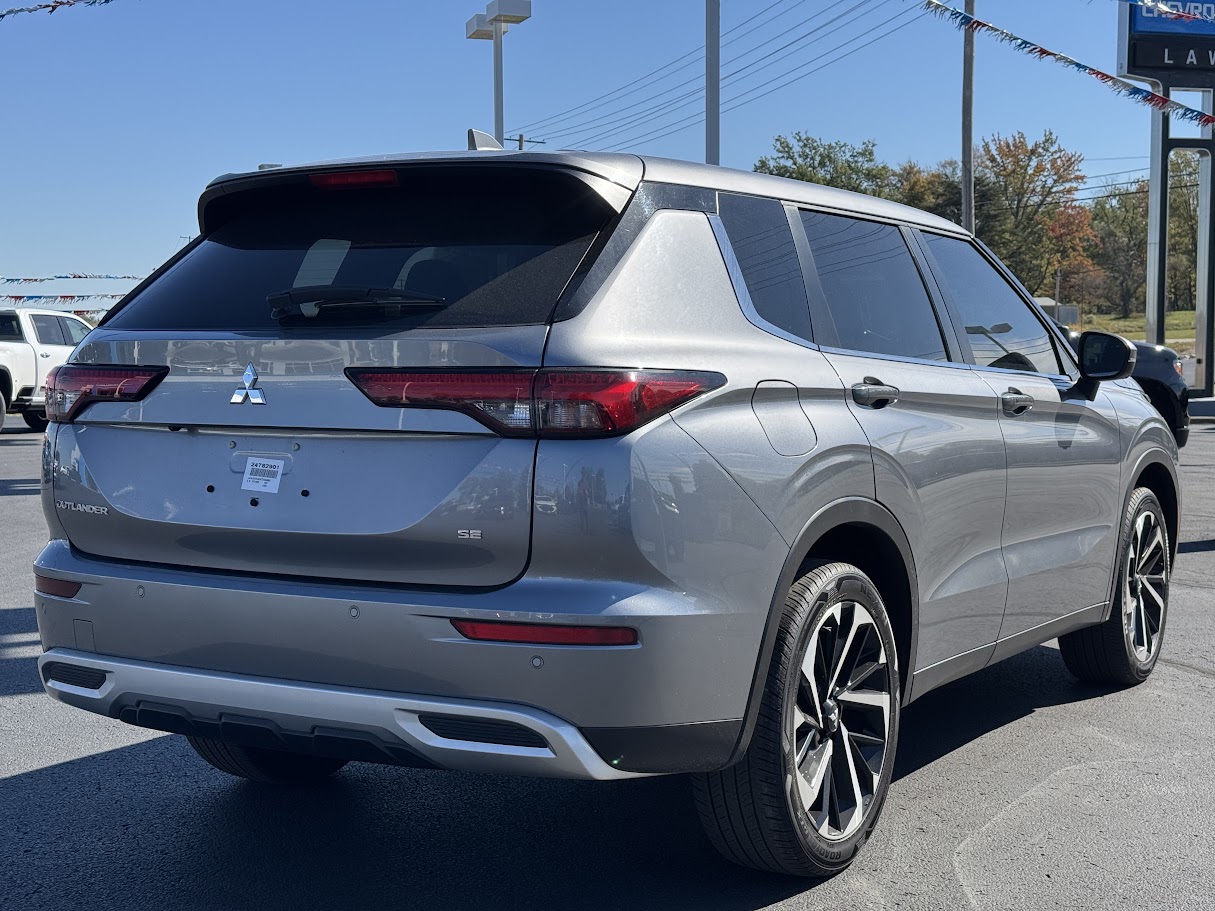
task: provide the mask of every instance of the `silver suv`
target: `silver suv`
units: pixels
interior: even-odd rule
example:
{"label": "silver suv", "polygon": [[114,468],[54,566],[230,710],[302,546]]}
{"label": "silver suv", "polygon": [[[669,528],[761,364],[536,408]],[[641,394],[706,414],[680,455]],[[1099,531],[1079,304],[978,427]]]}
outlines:
{"label": "silver suv", "polygon": [[902,706],[938,686],[1058,636],[1064,661],[1080,678],[1134,685],[1148,677],[1160,652],[1179,517],[1176,443],[1129,373],[1135,349],[1119,337],[1086,332],[1077,357],[1008,271],[971,236],[944,220],[881,200],[767,176],[631,155],[499,153],[382,157],[219,177],[200,197],[201,236],[127,296],[49,380],[43,503],[52,538],[35,563],[42,680],[53,699],[133,724],[182,734],[213,767],[261,782],[322,780],[349,761],[599,780],[691,772],[707,835],[728,859],[761,869],[821,877],[846,867],[873,830],[890,783]]}

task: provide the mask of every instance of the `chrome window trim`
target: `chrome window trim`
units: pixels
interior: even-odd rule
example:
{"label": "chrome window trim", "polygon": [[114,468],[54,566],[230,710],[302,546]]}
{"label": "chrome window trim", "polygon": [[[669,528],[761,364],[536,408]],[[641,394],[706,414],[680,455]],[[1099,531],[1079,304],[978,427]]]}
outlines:
{"label": "chrome window trim", "polygon": [[729,239],[720,216],[714,213],[706,213],[711,226],[741,310],[748,321],[762,331],[782,339],[812,350],[821,350],[818,345],[806,339],[801,338],[765,320],[756,310],[746,285],[740,265]]}
{"label": "chrome window trim", "polygon": [[820,351],[826,354],[835,354],[867,358],[894,362],[937,367],[946,367],[956,369],[970,369],[974,366],[964,361],[926,359],[834,347],[824,346],[817,346]]}

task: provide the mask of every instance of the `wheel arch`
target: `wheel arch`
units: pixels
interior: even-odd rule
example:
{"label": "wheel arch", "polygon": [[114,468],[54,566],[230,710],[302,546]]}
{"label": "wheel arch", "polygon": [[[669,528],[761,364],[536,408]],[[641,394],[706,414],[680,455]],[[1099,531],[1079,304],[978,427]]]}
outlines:
{"label": "wheel arch", "polygon": [[[1176,559],[1180,522],[1181,494],[1176,465],[1165,451],[1158,449],[1151,449],[1140,454],[1127,476],[1133,479],[1126,487],[1117,521],[1120,529],[1134,491],[1140,487],[1146,487],[1154,493],[1161,506],[1170,540],[1170,566]],[[1120,539],[1117,546],[1102,622],[1108,618],[1113,607],[1120,566],[1122,561],[1124,542]]]}
{"label": "wheel arch", "polygon": [[1157,453],[1147,455],[1136,467],[1134,475],[1135,479],[1128,489],[1124,503],[1124,510],[1134,490],[1139,487],[1146,487],[1154,493],[1164,512],[1170,547],[1170,562],[1174,561],[1177,553],[1180,519],[1180,499],[1179,488],[1175,470]]}
{"label": "wheel arch", "polygon": [[794,541],[779,577],[770,604],[739,737],[728,764],[739,760],[748,747],[756,722],[768,667],[774,650],[781,612],[788,590],[810,561],[828,559],[851,563],[866,573],[878,589],[887,608],[896,640],[902,697],[905,703],[917,648],[919,600],[918,583],[912,551],[906,535],[894,515],[877,502],[866,498],[856,497],[838,500],[822,508],[805,525]]}
{"label": "wheel arch", "polygon": [[6,405],[11,405],[13,398],[13,387],[11,378],[6,368],[0,367],[0,393]]}

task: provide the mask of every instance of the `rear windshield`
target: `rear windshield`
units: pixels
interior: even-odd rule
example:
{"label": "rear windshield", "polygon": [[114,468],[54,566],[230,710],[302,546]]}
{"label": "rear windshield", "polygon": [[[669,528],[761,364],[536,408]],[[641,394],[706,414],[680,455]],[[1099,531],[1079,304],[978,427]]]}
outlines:
{"label": "rear windshield", "polygon": [[318,189],[308,185],[265,192],[250,191],[223,223],[169,270],[105,320],[109,328],[153,330],[287,331],[342,327],[391,331],[422,326],[433,328],[529,325],[548,321],[560,295],[613,212],[595,192],[571,174],[541,169],[448,168],[438,172],[402,171],[396,188]]}

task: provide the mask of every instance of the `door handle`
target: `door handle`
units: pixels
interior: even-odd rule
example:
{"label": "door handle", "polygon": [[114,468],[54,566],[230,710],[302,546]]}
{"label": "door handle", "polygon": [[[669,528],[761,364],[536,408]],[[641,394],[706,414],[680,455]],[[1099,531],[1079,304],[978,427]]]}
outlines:
{"label": "door handle", "polygon": [[49,353],[48,353],[42,352],[44,353],[40,353],[40,357],[44,358],[48,358],[50,357]]}
{"label": "door handle", "polygon": [[1000,396],[1003,412],[1011,416],[1019,416],[1026,413],[1032,409],[1034,402],[1033,397],[1022,393],[1018,390],[1010,387],[1009,391]]}
{"label": "door handle", "polygon": [[881,383],[878,379],[871,377],[865,377],[864,382],[853,385],[851,390],[854,401],[859,405],[875,408],[882,408],[897,401],[900,393],[899,388]]}

